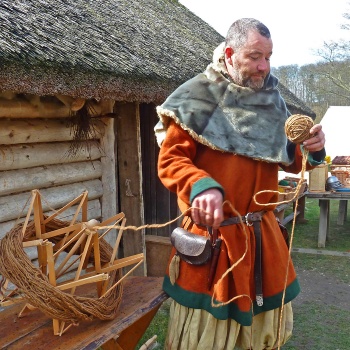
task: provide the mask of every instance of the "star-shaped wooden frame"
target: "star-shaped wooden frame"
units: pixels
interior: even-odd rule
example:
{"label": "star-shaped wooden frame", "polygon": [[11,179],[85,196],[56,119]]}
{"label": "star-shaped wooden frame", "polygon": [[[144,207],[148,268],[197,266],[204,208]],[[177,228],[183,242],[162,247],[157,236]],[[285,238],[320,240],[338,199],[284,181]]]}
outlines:
{"label": "star-shaped wooden frame", "polygon": [[[23,242],[23,248],[37,246],[39,270],[46,275],[51,285],[61,291],[68,291],[73,296],[77,287],[89,284],[96,284],[98,298],[103,297],[115,288],[144,261],[143,253],[123,258],[118,258],[118,250],[125,226],[126,220],[124,213],[120,213],[100,223],[96,220],[87,221],[88,191],[84,192],[79,196],[49,216],[45,216],[42,209],[41,195],[38,190],[33,190],[31,202],[22,230],[23,237],[32,216],[35,227],[35,234]],[[101,263],[101,241],[104,236],[113,229],[117,230],[117,238],[108,262]],[[26,300],[25,296],[21,297],[17,290],[8,290],[7,286],[9,281],[5,279],[1,284],[0,305],[5,306],[17,302]],[[57,217],[57,216],[71,207],[77,205],[75,212],[68,225],[54,230],[48,228]],[[72,324],[65,326],[66,322],[58,319],[53,319],[53,330],[55,335],[62,335]],[[122,271],[122,269],[131,265],[135,265],[111,286],[109,284],[110,274],[117,270]],[[58,281],[74,264],[78,264],[73,278]],[[23,316],[25,312],[36,309],[28,302],[18,316]],[[59,263],[58,258],[64,250],[67,254]],[[81,222],[76,221],[81,213]],[[100,234],[101,229],[105,231]]]}

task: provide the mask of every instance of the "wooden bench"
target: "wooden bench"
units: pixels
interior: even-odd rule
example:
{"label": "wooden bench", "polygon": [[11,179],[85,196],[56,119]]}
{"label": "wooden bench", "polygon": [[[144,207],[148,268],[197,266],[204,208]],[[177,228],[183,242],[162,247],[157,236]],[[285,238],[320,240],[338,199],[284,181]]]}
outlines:
{"label": "wooden bench", "polygon": [[[296,223],[306,223],[307,221],[304,216],[305,216],[305,201],[306,193],[308,192],[303,192],[298,198],[298,204],[297,209],[295,212],[296,199],[291,202],[287,203],[284,203],[277,206],[274,211],[275,215],[280,221],[283,225],[285,225],[294,219],[294,215],[296,215]],[[292,202],[293,206],[293,211],[289,215],[285,217],[285,211],[291,204]]]}
{"label": "wooden bench", "polygon": [[[71,328],[61,336],[53,335],[52,320],[38,310],[31,311],[19,319],[18,315],[23,307],[23,303],[6,307],[0,314],[0,349],[12,349],[51,350],[58,349],[63,350],[86,349],[90,350],[101,348],[105,350],[131,350],[135,348],[160,306],[168,297],[162,289],[162,277],[140,277],[132,276],[125,279],[123,294],[118,316],[109,322],[96,319],[89,322],[83,322]],[[84,291],[84,295],[89,296],[89,292]]]}
{"label": "wooden bench", "polygon": [[329,237],[330,225],[330,200],[339,200],[339,207],[337,223],[339,225],[343,225],[347,218],[347,214],[348,200],[350,200],[350,192],[314,192],[310,191],[305,195],[309,198],[319,199],[320,214],[319,221],[318,246],[320,248],[325,248],[327,238]]}

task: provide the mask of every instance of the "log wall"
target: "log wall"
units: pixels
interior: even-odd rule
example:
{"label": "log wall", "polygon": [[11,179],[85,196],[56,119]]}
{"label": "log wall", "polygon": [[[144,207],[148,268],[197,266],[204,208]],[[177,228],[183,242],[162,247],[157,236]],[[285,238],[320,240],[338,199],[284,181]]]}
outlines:
{"label": "log wall", "polygon": [[[16,108],[9,112],[3,113],[0,119],[0,240],[17,223],[23,221],[28,211],[32,190],[39,189],[42,196],[43,211],[47,213],[51,213],[60,208],[78,196],[84,191],[88,191],[88,219],[104,220],[116,214],[116,189],[114,143],[114,119],[110,118],[94,119],[95,125],[98,130],[98,138],[80,144],[80,148],[73,155],[71,151],[72,137],[71,129],[67,126],[67,116],[55,118],[54,113],[50,110],[50,119],[46,119],[31,115],[26,118],[23,112],[16,118]],[[69,220],[73,215],[73,210],[61,213],[60,219]],[[115,237],[107,237],[111,242],[115,241]],[[61,108],[57,115],[62,116]],[[12,118],[3,118],[4,114]]]}

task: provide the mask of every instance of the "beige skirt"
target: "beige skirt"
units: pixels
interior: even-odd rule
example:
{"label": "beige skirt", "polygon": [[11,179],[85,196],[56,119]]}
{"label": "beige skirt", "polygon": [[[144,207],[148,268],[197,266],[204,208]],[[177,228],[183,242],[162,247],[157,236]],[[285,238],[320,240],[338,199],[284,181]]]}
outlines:
{"label": "beige skirt", "polygon": [[[286,343],[292,334],[293,324],[293,315],[291,303],[286,304],[283,309],[282,321],[280,327],[280,308],[265,312],[254,316],[252,326],[243,326],[231,319],[225,320],[218,320],[206,311],[199,309],[194,309],[185,307],[173,301],[171,305],[168,330],[165,347],[166,350],[227,350],[242,349],[265,350],[277,349],[280,341],[280,346]],[[280,328],[280,337],[278,334]]]}

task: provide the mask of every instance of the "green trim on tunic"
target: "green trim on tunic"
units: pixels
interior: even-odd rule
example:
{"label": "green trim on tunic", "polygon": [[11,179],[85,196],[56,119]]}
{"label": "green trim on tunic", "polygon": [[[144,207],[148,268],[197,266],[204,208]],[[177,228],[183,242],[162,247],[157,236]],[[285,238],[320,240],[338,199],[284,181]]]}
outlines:
{"label": "green trim on tunic", "polygon": [[[320,158],[322,159],[321,160],[317,160],[315,159],[313,154],[309,153],[308,154],[307,159],[308,163],[312,166],[317,166],[323,164],[324,160],[326,154],[324,149],[324,156]],[[300,145],[302,152],[304,152],[304,148],[303,145]],[[321,152],[320,150],[319,152]]]}
{"label": "green trim on tunic", "polygon": [[[173,299],[180,304],[187,307],[197,309],[203,309],[212,314],[216,319],[225,320],[230,318],[243,325],[244,326],[250,326],[252,323],[252,319],[253,315],[251,311],[247,312],[239,310],[237,305],[233,302],[227,305],[216,307],[211,306],[211,296],[203,293],[197,293],[185,290],[176,284],[172,285],[168,276],[165,276],[163,283],[163,290]],[[264,297],[263,302],[263,306],[258,306],[254,301],[253,308],[254,315],[267,311],[281,307],[283,292],[281,292],[271,297]],[[288,303],[298,295],[300,291],[300,286],[297,277],[286,289],[284,304]]]}
{"label": "green trim on tunic", "polygon": [[193,199],[199,194],[209,189],[215,188],[219,190],[222,194],[224,198],[225,194],[223,187],[216,181],[213,178],[207,177],[199,180],[194,183],[192,187],[190,198],[190,202],[192,203]]}

